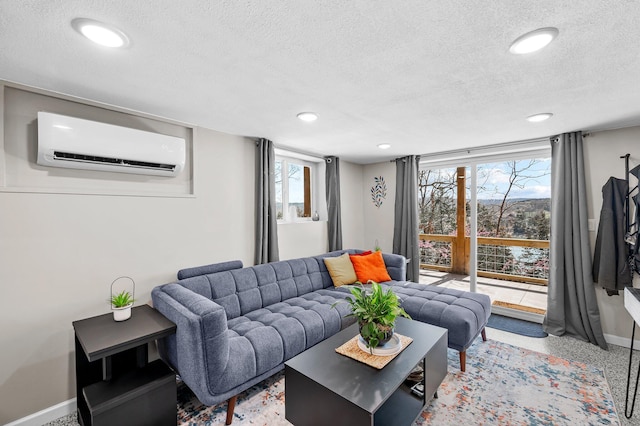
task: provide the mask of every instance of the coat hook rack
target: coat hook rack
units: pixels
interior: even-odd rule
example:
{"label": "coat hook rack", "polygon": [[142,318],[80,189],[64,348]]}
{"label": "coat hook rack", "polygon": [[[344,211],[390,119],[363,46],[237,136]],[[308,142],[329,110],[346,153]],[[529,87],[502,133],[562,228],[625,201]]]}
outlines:
{"label": "coat hook rack", "polygon": [[[625,211],[626,231],[628,232],[631,224],[630,221],[630,205],[629,200],[630,192],[628,192],[626,196],[625,207]],[[625,160],[625,179],[627,184],[627,188],[629,188],[629,162],[630,154],[628,153],[619,157]]]}

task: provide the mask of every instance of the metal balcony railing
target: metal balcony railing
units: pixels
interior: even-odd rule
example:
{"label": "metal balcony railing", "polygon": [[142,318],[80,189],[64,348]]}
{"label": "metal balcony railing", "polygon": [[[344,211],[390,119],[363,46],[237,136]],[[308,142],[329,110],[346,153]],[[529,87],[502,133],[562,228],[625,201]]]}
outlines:
{"label": "metal balcony railing", "polygon": [[[478,276],[544,285],[548,284],[549,260],[549,240],[537,240],[506,238],[478,237],[477,269]],[[426,269],[433,269],[446,272],[469,274],[470,237],[465,237],[464,244],[458,244],[457,236],[430,234],[420,234],[420,267]],[[465,265],[462,269],[456,270],[455,265]]]}

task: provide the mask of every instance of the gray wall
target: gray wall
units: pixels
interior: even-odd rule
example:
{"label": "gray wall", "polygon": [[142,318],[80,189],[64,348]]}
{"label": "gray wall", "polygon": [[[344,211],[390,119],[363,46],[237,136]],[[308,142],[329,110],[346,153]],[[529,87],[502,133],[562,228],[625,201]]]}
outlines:
{"label": "gray wall", "polygon": [[[204,129],[194,129],[196,196],[190,197],[95,195],[25,192],[0,192],[0,280],[3,290],[3,308],[0,312],[0,425],[75,397],[72,321],[109,312],[108,298],[110,283],[118,276],[127,275],[135,279],[138,304],[150,302],[150,290],[155,286],[173,280],[179,268],[239,258],[249,265],[253,261],[254,212],[254,143],[247,139]],[[89,193],[97,175],[87,171],[73,171],[61,188],[84,185]],[[5,161],[25,170],[36,167],[26,157],[5,151]],[[5,121],[5,140],[15,145],[28,144],[22,133],[10,131],[16,127]],[[129,176],[138,184],[135,175],[121,175],[111,186],[108,180],[100,179],[99,184],[116,195]],[[149,196],[162,192],[161,183],[150,184]],[[106,110],[99,118],[108,118],[112,114]]]}
{"label": "gray wall", "polygon": [[[630,168],[640,164],[640,127],[633,127],[623,129],[599,132],[595,132],[584,138],[584,149],[587,189],[590,196],[588,201],[589,217],[596,220],[596,230],[602,204],[602,187],[610,177],[624,178],[624,160],[620,156],[630,153]],[[631,339],[632,318],[625,310],[623,296],[608,296],[602,288],[596,287],[597,294],[603,328],[607,341],[616,344],[627,344]],[[590,232],[592,252],[595,245],[596,232]],[[634,281],[634,286],[639,286],[640,280],[636,274]],[[631,187],[635,185],[635,179],[631,178]]]}
{"label": "gray wall", "polygon": [[[396,163],[387,161],[382,163],[366,165],[364,171],[363,189],[365,198],[364,205],[365,243],[367,249],[374,249],[376,241],[381,249],[386,252],[391,252],[393,247],[393,236],[396,182]],[[376,207],[373,202],[371,195],[371,190],[375,184],[374,177],[382,177],[385,182],[387,190],[386,197],[383,201],[380,207]]]}
{"label": "gray wall", "polygon": [[[156,131],[185,133],[190,140],[192,131],[179,126],[85,105],[63,96],[63,100],[42,99],[41,93],[16,99],[11,93],[0,105],[12,114],[0,114],[0,143],[0,192],[0,282],[4,291],[0,323],[0,424],[5,424],[75,397],[74,351],[72,321],[110,312],[108,301],[110,282],[122,275],[132,276],[136,283],[136,304],[149,303],[152,287],[174,280],[180,268],[239,258],[247,265],[252,265],[254,253],[255,177],[255,145],[252,140],[201,128],[193,128],[193,163],[181,177],[170,180],[142,176],[47,168],[36,165],[33,112],[42,109],[42,101],[50,108],[68,109],[67,115],[85,114],[84,118],[134,127],[157,126]],[[362,206],[362,166],[343,162],[341,187],[344,213],[343,227],[345,247],[361,247],[363,237]],[[306,222],[283,225],[280,244],[281,258],[324,253],[327,243],[326,222]],[[95,195],[93,191],[112,195]]]}
{"label": "gray wall", "polygon": [[175,279],[175,272],[182,267],[238,258],[250,263],[253,256],[253,195],[245,189],[253,186],[253,177],[243,170],[252,170],[254,144],[241,138],[199,129],[196,144],[199,154],[196,160],[197,178],[209,182],[229,182],[229,185],[215,184],[204,186],[197,198],[163,198],[25,193],[0,193],[0,278],[4,291],[4,308],[0,312],[2,358],[0,362],[0,423],[11,421],[75,396],[72,321],[109,312],[108,298],[110,282],[122,274],[135,279],[137,304],[148,303],[153,286]]}
{"label": "gray wall", "polygon": [[364,166],[340,160],[340,168],[341,212],[341,218],[343,238],[343,248],[365,248],[364,218],[363,193],[363,174]]}

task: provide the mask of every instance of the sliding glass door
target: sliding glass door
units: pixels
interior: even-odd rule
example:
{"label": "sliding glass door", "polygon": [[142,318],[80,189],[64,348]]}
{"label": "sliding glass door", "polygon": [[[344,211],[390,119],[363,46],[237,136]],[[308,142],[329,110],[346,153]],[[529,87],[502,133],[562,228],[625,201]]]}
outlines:
{"label": "sliding glass door", "polygon": [[429,164],[421,168],[419,176],[419,193],[421,282],[486,293],[492,297],[494,305],[505,309],[543,315],[546,308],[546,289],[549,267],[550,197],[550,155],[544,151],[530,155],[520,153],[510,156],[486,157],[458,166]]}

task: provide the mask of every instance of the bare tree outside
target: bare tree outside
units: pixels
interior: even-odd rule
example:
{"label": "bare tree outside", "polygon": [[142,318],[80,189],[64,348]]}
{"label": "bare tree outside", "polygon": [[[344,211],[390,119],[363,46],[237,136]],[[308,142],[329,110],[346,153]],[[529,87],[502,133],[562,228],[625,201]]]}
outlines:
{"label": "bare tree outside", "polygon": [[456,185],[456,169],[423,170],[419,170],[418,183],[418,200],[420,219],[420,227],[422,232],[428,234],[449,234],[456,231],[456,204],[455,202],[457,194]]}
{"label": "bare tree outside", "polygon": [[[505,229],[504,219],[509,213],[514,211],[526,201],[521,198],[509,197],[515,189],[523,190],[530,184],[539,184],[541,179],[550,175],[550,168],[535,167],[543,163],[542,159],[530,159],[521,161],[508,161],[503,163],[483,165],[478,168],[478,178],[484,182],[478,189],[478,198],[493,199],[499,201],[498,208],[494,209],[495,221],[492,231],[493,235],[497,237],[508,236],[513,233],[514,223],[510,223],[509,229]],[[490,180],[491,174],[500,174],[503,179],[497,179],[493,184]],[[532,237],[527,235],[527,239]]]}
{"label": "bare tree outside", "polygon": [[[528,159],[478,165],[477,208],[478,237],[548,240],[550,232],[550,159]],[[456,168],[419,170],[418,199],[421,233],[453,236],[456,232]],[[518,274],[525,271],[528,276],[545,277],[548,272],[548,250],[524,247],[480,245],[478,249],[478,269],[509,274]],[[422,263],[445,266],[451,262],[450,243],[428,240],[421,241]],[[465,234],[469,236],[469,188],[466,189],[467,217],[465,223]]]}

